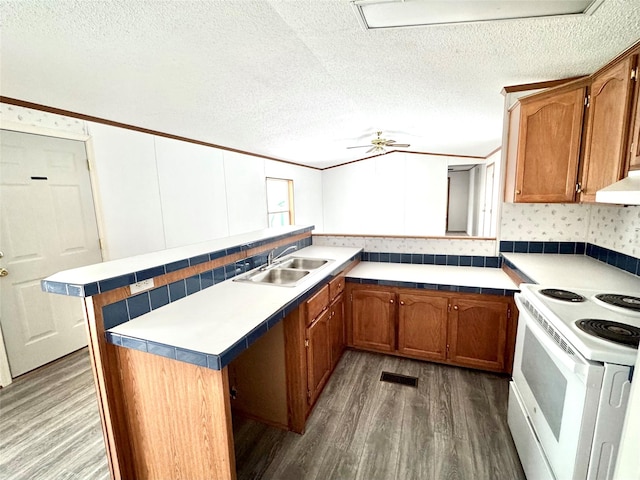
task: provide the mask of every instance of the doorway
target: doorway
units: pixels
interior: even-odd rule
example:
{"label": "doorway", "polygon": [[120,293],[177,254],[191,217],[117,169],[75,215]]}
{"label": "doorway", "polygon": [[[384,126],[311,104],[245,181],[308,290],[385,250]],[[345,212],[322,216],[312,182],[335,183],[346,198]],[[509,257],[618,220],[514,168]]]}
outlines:
{"label": "doorway", "polygon": [[0,227],[0,273],[0,323],[12,378],[34,369],[81,348],[87,344],[82,303],[78,298],[47,294],[41,291],[40,280],[56,272],[102,261],[85,144],[81,141],[10,131],[1,129],[0,180],[0,208],[2,220]]}

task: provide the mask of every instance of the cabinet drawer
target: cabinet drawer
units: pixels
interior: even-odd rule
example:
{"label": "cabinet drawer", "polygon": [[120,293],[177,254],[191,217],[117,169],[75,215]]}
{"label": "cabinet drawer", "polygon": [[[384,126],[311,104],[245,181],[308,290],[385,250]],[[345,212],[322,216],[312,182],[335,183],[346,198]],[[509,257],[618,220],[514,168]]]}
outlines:
{"label": "cabinet drawer", "polygon": [[329,285],[327,284],[313,296],[305,302],[306,308],[306,321],[307,325],[311,324],[314,319],[324,310],[328,307],[329,303]]}
{"label": "cabinet drawer", "polygon": [[329,282],[329,296],[331,300],[335,299],[338,295],[344,291],[345,285],[345,277],[341,276],[338,276]]}

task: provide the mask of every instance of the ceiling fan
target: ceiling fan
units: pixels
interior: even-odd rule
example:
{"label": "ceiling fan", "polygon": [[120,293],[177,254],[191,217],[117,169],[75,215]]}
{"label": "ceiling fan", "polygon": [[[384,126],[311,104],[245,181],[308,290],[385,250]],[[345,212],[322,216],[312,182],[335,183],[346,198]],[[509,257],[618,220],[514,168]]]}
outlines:
{"label": "ceiling fan", "polygon": [[371,142],[372,147],[369,145],[355,146],[347,147],[347,149],[359,148],[363,148],[370,147],[366,153],[377,152],[381,153],[386,151],[386,147],[399,147],[403,148],[411,146],[408,144],[399,144],[394,140],[381,138],[382,131],[377,131],[377,138],[374,138]]}

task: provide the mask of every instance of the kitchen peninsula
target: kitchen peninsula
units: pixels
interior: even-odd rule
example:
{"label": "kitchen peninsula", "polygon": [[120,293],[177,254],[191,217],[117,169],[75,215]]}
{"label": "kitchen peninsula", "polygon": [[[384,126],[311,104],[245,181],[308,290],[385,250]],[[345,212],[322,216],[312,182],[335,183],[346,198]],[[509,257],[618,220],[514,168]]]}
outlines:
{"label": "kitchen peninsula", "polygon": [[[371,282],[406,287],[441,290],[439,296],[473,291],[509,305],[516,287],[498,268],[473,268],[426,265],[385,265],[366,262],[358,265],[361,248],[311,246],[311,227],[288,227],[257,232],[61,272],[42,281],[45,292],[84,297],[91,355],[112,478],[235,478],[235,463],[230,411],[233,407],[265,422],[303,434],[306,419],[346,344],[354,347],[349,308],[342,310],[342,293]],[[291,288],[238,281],[294,247],[296,252],[281,259],[288,262],[291,257],[329,260]],[[253,383],[271,388],[271,404],[256,412],[245,395]],[[336,329],[337,324],[338,338],[327,351],[313,346],[316,341],[328,343]],[[510,363],[509,358],[498,370],[504,370]],[[401,278],[411,283],[397,284]]]}

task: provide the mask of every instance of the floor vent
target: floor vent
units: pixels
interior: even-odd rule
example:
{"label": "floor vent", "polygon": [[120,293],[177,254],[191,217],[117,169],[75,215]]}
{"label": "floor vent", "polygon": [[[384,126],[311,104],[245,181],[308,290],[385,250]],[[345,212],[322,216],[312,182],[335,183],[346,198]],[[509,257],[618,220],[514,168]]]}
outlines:
{"label": "floor vent", "polygon": [[383,371],[381,375],[380,380],[381,381],[400,384],[415,387],[417,387],[418,382],[418,378],[416,377],[409,376],[387,372]]}

